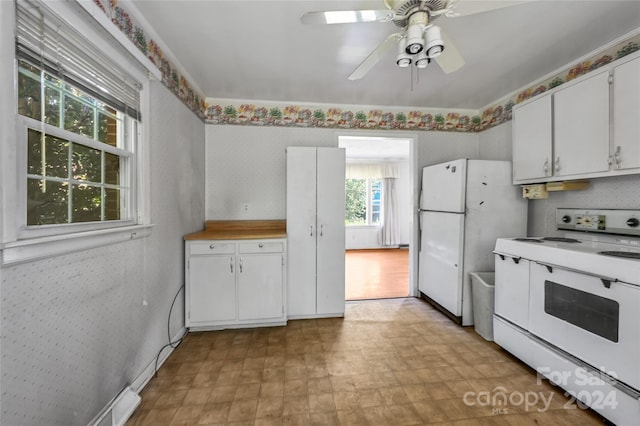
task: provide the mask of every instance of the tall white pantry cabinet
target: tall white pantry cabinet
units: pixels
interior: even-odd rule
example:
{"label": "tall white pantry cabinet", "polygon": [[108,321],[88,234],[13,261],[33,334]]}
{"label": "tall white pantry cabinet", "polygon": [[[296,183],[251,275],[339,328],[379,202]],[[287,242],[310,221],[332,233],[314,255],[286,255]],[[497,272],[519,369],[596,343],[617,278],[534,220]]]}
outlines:
{"label": "tall white pantry cabinet", "polygon": [[345,306],[345,150],[341,148],[307,147],[287,147],[286,204],[288,259],[288,318],[329,317],[344,316]]}

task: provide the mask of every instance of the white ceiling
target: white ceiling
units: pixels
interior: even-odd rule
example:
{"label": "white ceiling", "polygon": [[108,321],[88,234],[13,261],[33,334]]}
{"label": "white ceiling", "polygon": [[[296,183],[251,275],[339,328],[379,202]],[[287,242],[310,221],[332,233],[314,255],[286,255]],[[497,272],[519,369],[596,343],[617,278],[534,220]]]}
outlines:
{"label": "white ceiling", "polygon": [[268,0],[198,0],[133,0],[134,5],[145,17],[206,97],[257,100],[362,105],[399,106],[478,109],[569,63],[640,26],[640,0],[575,0],[535,1],[478,14],[455,18],[440,17],[437,22],[448,34],[466,60],[466,66],[447,76],[433,63],[421,71],[412,91],[410,70],[395,66],[395,48],[362,80],[350,81],[346,78],[369,53],[389,35],[399,30],[393,23],[368,23],[315,26],[301,25],[299,17],[307,11],[357,9],[384,9],[383,0],[352,1]]}

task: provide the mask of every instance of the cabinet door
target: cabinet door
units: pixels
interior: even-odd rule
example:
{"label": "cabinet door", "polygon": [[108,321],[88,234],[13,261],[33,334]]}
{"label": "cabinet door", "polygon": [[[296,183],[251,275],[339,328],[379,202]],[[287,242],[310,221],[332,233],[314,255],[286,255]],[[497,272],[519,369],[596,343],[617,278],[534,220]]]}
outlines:
{"label": "cabinet door", "polygon": [[317,157],[317,221],[318,225],[317,248],[317,314],[344,314],[345,306],[345,150],[341,148],[318,148]]}
{"label": "cabinet door", "polygon": [[244,255],[239,257],[238,264],[238,315],[240,320],[266,319],[282,317],[284,313],[283,304],[283,255]]}
{"label": "cabinet door", "polygon": [[554,176],[566,176],[605,171],[609,169],[608,161],[609,155],[609,93],[608,70],[554,93]]}
{"label": "cabinet door", "polygon": [[640,57],[613,68],[613,108],[612,121],[613,132],[612,155],[614,169],[640,168]]}
{"label": "cabinet door", "polygon": [[189,258],[189,278],[187,284],[187,314],[190,324],[194,324],[213,321],[232,320],[236,319],[236,309],[235,260],[233,255],[227,256],[194,256]]}
{"label": "cabinet door", "polygon": [[529,328],[529,269],[530,261],[523,259],[518,259],[508,256],[495,255],[495,313],[525,329]]}
{"label": "cabinet door", "polygon": [[288,315],[311,315],[316,313],[316,156],[316,147],[287,147],[286,187],[286,209],[288,256]]}
{"label": "cabinet door", "polygon": [[551,175],[552,171],[552,110],[551,95],[543,95],[539,98],[514,109],[513,116],[513,182],[544,178]]}

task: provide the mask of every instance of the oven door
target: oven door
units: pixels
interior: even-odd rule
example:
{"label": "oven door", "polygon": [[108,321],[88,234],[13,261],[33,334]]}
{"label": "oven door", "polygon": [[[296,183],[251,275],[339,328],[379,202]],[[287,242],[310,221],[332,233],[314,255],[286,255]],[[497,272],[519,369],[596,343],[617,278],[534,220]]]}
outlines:
{"label": "oven door", "polygon": [[530,290],[530,314],[529,331],[538,337],[567,352],[573,356],[610,375],[636,389],[640,389],[640,299],[640,287],[622,282],[618,282],[610,278],[591,275],[556,266],[532,263],[530,269],[531,273]]}

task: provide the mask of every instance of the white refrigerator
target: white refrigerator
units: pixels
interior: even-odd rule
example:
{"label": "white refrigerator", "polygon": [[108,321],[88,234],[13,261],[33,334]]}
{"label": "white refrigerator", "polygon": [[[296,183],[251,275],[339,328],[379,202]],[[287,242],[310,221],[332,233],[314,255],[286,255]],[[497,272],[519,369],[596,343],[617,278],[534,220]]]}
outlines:
{"label": "white refrigerator", "polygon": [[473,319],[470,272],[494,271],[494,258],[493,251],[497,237],[521,237],[526,235],[527,217],[527,202],[522,197],[519,187],[512,185],[511,163],[507,161],[495,161],[462,159],[423,168],[420,207],[419,291],[426,299],[454,320],[463,325],[473,325]]}

